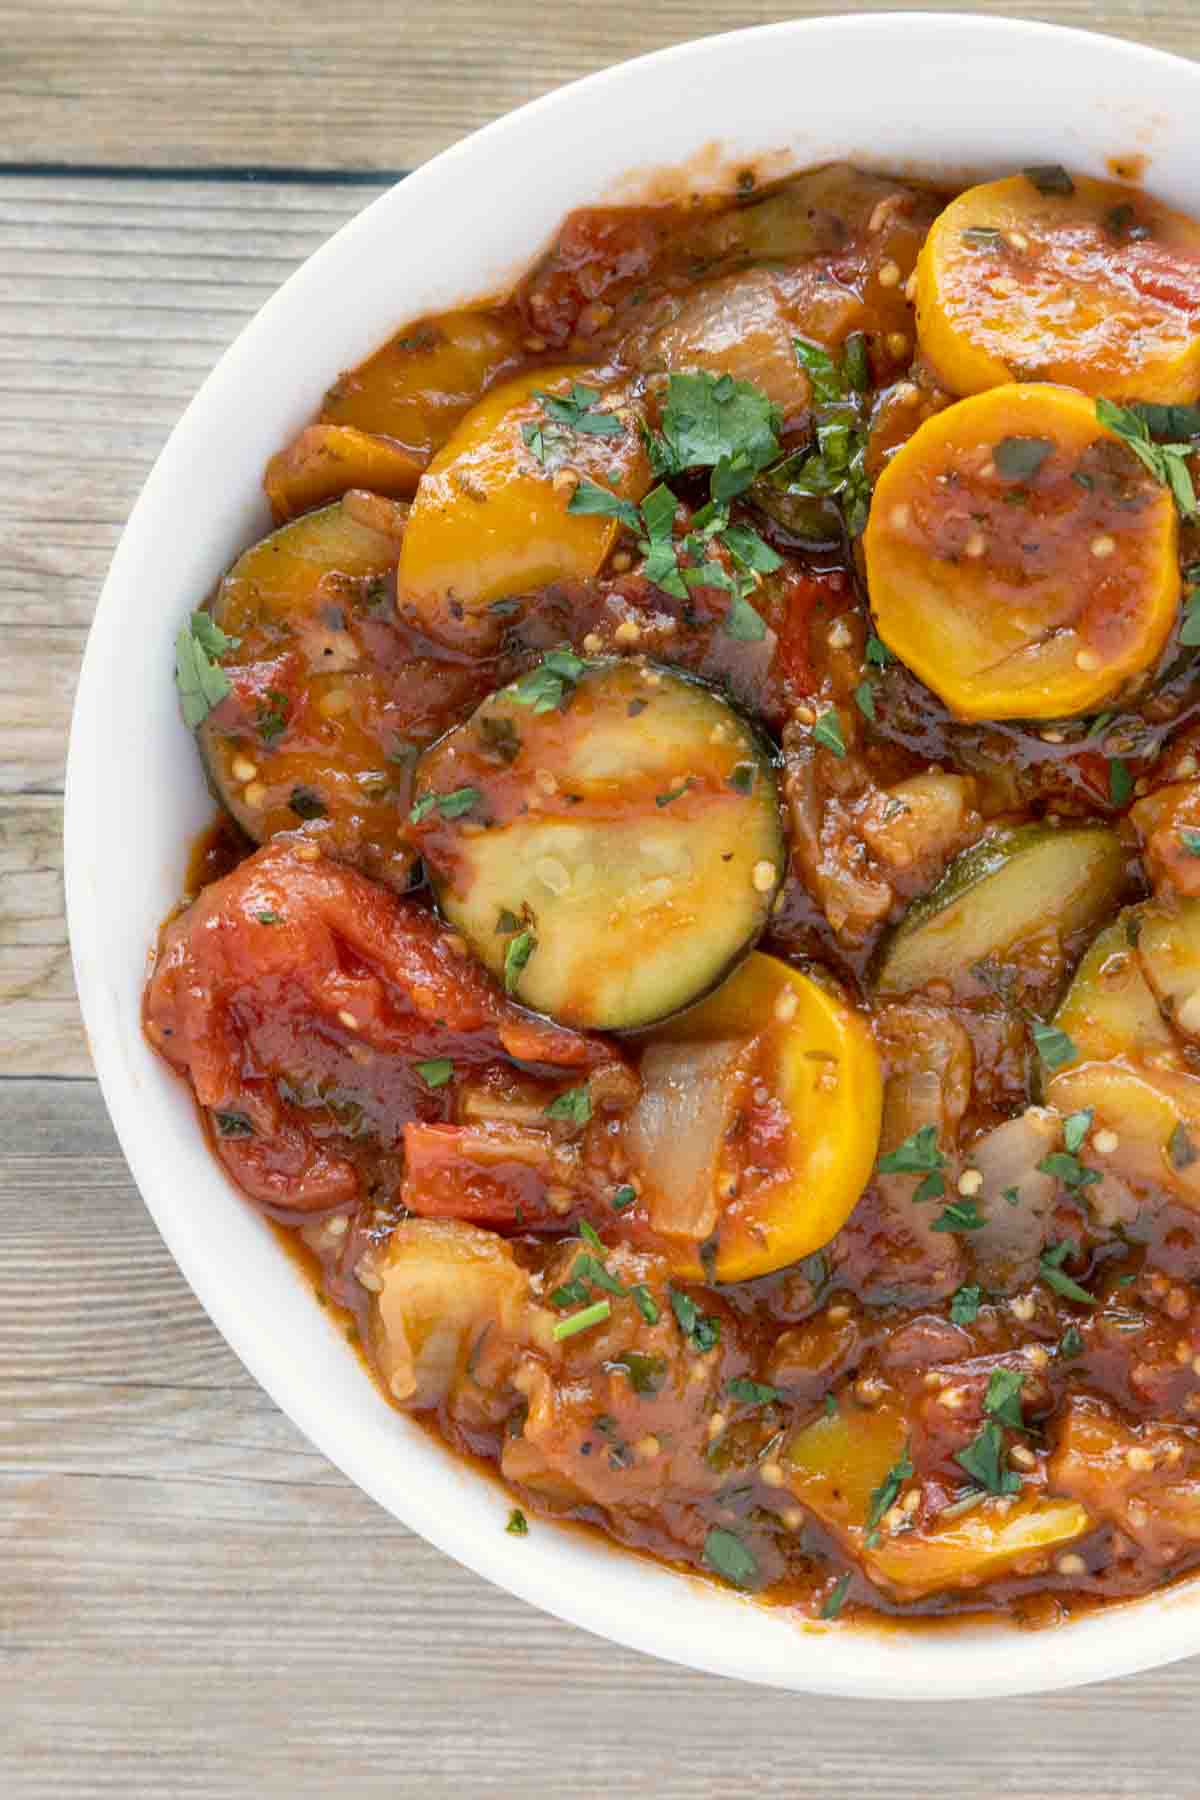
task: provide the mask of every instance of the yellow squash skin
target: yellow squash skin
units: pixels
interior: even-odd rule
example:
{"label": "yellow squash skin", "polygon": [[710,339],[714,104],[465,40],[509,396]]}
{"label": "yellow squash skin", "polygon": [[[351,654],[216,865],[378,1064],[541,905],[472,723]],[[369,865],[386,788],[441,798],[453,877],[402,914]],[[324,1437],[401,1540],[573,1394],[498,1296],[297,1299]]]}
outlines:
{"label": "yellow squash skin", "polygon": [[[785,1267],[827,1244],[846,1222],[868,1181],[875,1159],[882,1116],[882,1076],[874,1042],[867,1026],[834,989],[765,954],[755,952],[710,997],[653,1034],[656,1039],[689,1042],[746,1040],[748,1054],[738,1059],[742,1077],[778,1100],[789,1123],[779,1165],[758,1173],[734,1161],[719,1163],[712,1173],[719,1197],[714,1274],[722,1282],[746,1280]],[[680,1244],[672,1253],[674,1272],[682,1277],[705,1278],[695,1245]],[[727,1197],[723,1189],[732,1183],[736,1192]]]}
{"label": "yellow squash skin", "polygon": [[[876,484],[864,541],[869,589],[880,638],[959,716],[970,720],[1067,717],[1097,708],[1156,660],[1166,645],[1179,606],[1178,521],[1173,498],[1097,420],[1092,400],[1068,388],[1034,384],[993,388],[934,415],[898,450]],[[1017,473],[1028,453],[1041,459],[1033,470]]]}
{"label": "yellow squash skin", "polygon": [[952,202],[934,222],[917,263],[917,322],[919,346],[941,385],[962,396],[1014,381],[1051,380],[1118,400],[1191,403],[1200,395],[1200,225],[1143,194],[1091,178],[1073,177],[1071,194],[1044,193],[1024,174],[972,187]]}
{"label": "yellow squash skin", "polygon": [[576,477],[592,481],[631,502],[641,500],[651,484],[651,472],[631,409],[618,408],[624,429],[620,437],[575,433],[556,467],[545,467],[524,440],[521,427],[546,424],[538,391],[565,395],[575,381],[607,393],[603,373],[577,367],[532,371],[489,392],[464,419],[420,479],[397,574],[400,600],[425,618],[436,619],[451,607],[456,617],[481,613],[493,602],[556,582],[596,575],[613,545],[619,526],[613,517],[568,511]]}

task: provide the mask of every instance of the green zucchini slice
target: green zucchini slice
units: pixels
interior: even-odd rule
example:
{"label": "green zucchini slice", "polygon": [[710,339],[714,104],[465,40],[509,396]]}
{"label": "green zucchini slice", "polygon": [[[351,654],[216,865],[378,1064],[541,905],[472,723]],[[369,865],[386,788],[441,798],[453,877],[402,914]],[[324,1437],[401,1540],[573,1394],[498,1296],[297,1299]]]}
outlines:
{"label": "green zucchini slice", "polygon": [[516,999],[575,1028],[636,1029],[676,1012],[714,987],[756,940],[767,920],[784,872],[786,854],[772,754],[749,722],[711,688],[674,671],[637,661],[584,662],[562,650],[487,702],[422,756],[416,773],[413,834],[445,915]]}
{"label": "green zucchini slice", "polygon": [[977,981],[978,965],[1011,959],[1023,944],[1055,934],[1061,946],[1074,933],[1094,923],[1117,902],[1125,879],[1125,857],[1115,833],[1105,827],[1032,825],[999,830],[958,855],[934,889],[915,902],[882,949],[876,984],[879,992],[896,994],[917,991],[933,981],[948,982],[961,991]]}
{"label": "green zucchini slice", "polygon": [[1146,978],[1138,951],[1144,916],[1143,908],[1129,909],[1097,935],[1079,965],[1065,997],[1052,1022],[1068,1036],[1076,1054],[1069,1061],[1107,1061],[1124,1055],[1139,1060],[1152,1053],[1169,1051],[1174,1041]]}
{"label": "green zucchini slice", "polygon": [[201,722],[196,736],[208,775],[221,801],[250,837],[260,843],[283,831],[304,831],[331,854],[353,862],[378,879],[404,886],[413,862],[406,843],[409,770],[389,759],[395,709],[383,672],[364,644],[360,627],[370,618],[377,635],[390,615],[403,508],[361,495],[382,522],[395,521],[394,533],[354,517],[354,501],[343,501],[302,517],[247,549],[222,581],[211,603],[211,618],[233,642],[219,659],[231,693]]}

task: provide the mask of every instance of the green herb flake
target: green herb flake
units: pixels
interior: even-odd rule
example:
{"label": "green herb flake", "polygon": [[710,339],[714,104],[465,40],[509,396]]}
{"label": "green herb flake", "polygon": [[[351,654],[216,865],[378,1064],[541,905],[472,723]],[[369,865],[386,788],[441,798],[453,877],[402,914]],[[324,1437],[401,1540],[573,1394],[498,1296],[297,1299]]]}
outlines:
{"label": "green herb flake", "polygon": [[648,1324],[653,1325],[659,1321],[661,1314],[660,1309],[646,1285],[640,1283],[632,1286],[629,1292],[641,1316]]}
{"label": "green herb flake", "polygon": [[611,516],[634,532],[640,532],[642,523],[641,515],[634,504],[591,480],[585,479],[580,481],[572,493],[566,509],[569,514],[577,514]]}
{"label": "green herb flake", "polygon": [[1002,1467],[1003,1433],[1000,1425],[993,1419],[984,1424],[976,1438],[962,1450],[955,1453],[954,1459],[977,1485],[988,1493],[997,1496],[1014,1494],[1021,1490],[1021,1479],[1015,1472]]}
{"label": "green herb flake", "polygon": [[726,375],[714,375],[706,371],[670,374],[662,422],[662,439],[671,472],[703,467],[723,472],[723,490],[736,481],[735,493],[748,485],[754,474],[776,459],[779,449],[780,414],[759,388]]}
{"label": "green herb flake", "polygon": [[746,526],[730,526],[719,532],[719,540],[739,566],[750,572],[762,574],[772,573],[783,565],[783,559],[755,532]]}
{"label": "green herb flake", "polygon": [[892,653],[879,637],[872,633],[867,639],[865,647],[865,656],[868,664],[878,668],[884,668],[894,660]]}
{"label": "green herb flake", "polygon": [[522,1537],[528,1535],[529,1528],[526,1516],[520,1508],[512,1508],[505,1529],[508,1534]]}
{"label": "green herb flake", "polygon": [[727,779],[727,785],[740,794],[745,795],[752,793],[755,784],[756,774],[756,768],[753,763],[747,762],[736,765]]}
{"label": "green herb flake", "polygon": [[699,1354],[704,1354],[714,1348],[720,1339],[720,1321],[715,1317],[701,1313],[691,1296],[669,1284],[668,1295],[673,1312],[680,1330],[694,1351]]}
{"label": "green herb flake", "polygon": [[[556,1096],[544,1109],[546,1118],[567,1121],[578,1126],[586,1125],[592,1117],[592,1105],[589,1087],[585,1084],[565,1090]],[[581,1235],[585,1234],[581,1225]]]}
{"label": "green herb flake", "polygon": [[836,1397],[831,1391],[824,1396],[823,1405],[823,1411],[826,1417],[832,1418],[836,1416],[838,1412],[838,1402]]}
{"label": "green herb flake", "polygon": [[904,1484],[913,1477],[914,1469],[909,1449],[906,1448],[904,1455],[889,1471],[877,1488],[871,1494],[864,1528],[869,1532],[874,1531],[899,1496]]}
{"label": "green herb flake", "polygon": [[824,1621],[835,1621],[840,1614],[852,1579],[851,1573],[847,1572],[838,1579],[824,1600],[820,1609],[819,1618]]}
{"label": "green herb flake", "polygon": [[1030,436],[1008,436],[996,443],[993,449],[992,459],[998,473],[1007,480],[1026,481],[1035,476],[1054,449],[1052,440]]}
{"label": "green herb flake", "polygon": [[545,417],[555,423],[579,434],[611,437],[623,435],[624,427],[616,414],[594,411],[596,403],[601,397],[598,391],[579,383],[573,383],[566,396],[554,395],[541,390],[533,390],[533,397],[540,402]]}
{"label": "green herb flake", "polygon": [[712,1571],[739,1589],[750,1589],[757,1585],[759,1578],[758,1563],[753,1553],[734,1533],[721,1527],[711,1527],[706,1536],[703,1551],[703,1560]]}
{"label": "green herb flake", "polygon": [[986,1222],[979,1212],[976,1203],[973,1199],[956,1201],[948,1205],[938,1219],[933,1222],[931,1229],[938,1232],[967,1232],[981,1229]]}
{"label": "green herb flake", "polygon": [[1075,193],[1075,184],[1068,172],[1060,164],[1029,166],[1022,171],[1041,195],[1069,197]]}
{"label": "green herb flake", "polygon": [[847,753],[839,717],[835,708],[829,707],[818,716],[813,727],[813,740],[830,751],[840,759],[845,757]]}
{"label": "green herb flake", "polygon": [[1026,1379],[1026,1372],[1005,1367],[997,1367],[991,1373],[983,1404],[983,1411],[1001,1424],[1017,1430],[1025,1429],[1020,1394]]}
{"label": "green herb flake", "polygon": [[729,1380],[726,1385],[726,1391],[736,1401],[751,1406],[761,1406],[773,1404],[782,1398],[781,1390],[771,1385],[757,1382],[745,1377],[737,1377]]}
{"label": "green herb flake", "polygon": [[875,694],[873,684],[869,679],[865,679],[856,689],[854,695],[855,702],[861,712],[869,721],[874,722],[876,718]]}
{"label": "green herb flake", "polygon": [[441,1088],[450,1082],[454,1073],[454,1064],[450,1058],[438,1058],[417,1062],[412,1066],[428,1088],[433,1089]]}
{"label": "green herb flake", "polygon": [[1077,1054],[1076,1046],[1068,1034],[1059,1028],[1034,1019],[1030,1026],[1035,1048],[1043,1064],[1052,1071],[1072,1060]]}
{"label": "green herb flake", "polygon": [[1200,830],[1187,827],[1181,827],[1178,834],[1182,845],[1187,854],[1194,857],[1200,857]]}
{"label": "green herb flake", "polygon": [[1099,1182],[1102,1178],[1101,1173],[1082,1164],[1072,1153],[1055,1151],[1050,1153],[1037,1164],[1038,1170],[1054,1178],[1073,1191]]}
{"label": "green herb flake", "polygon": [[1181,1170],[1195,1163],[1199,1153],[1184,1123],[1180,1121],[1173,1130],[1168,1141],[1168,1155],[1173,1168]]}
{"label": "green herb flake", "polygon": [[1083,1354],[1085,1347],[1084,1341],[1080,1332],[1075,1326],[1067,1326],[1057,1347],[1057,1354],[1064,1360],[1070,1360],[1078,1357]]}
{"label": "green herb flake", "polygon": [[1096,1306],[1096,1298],[1064,1272],[1060,1266],[1074,1247],[1068,1242],[1061,1242],[1048,1248],[1039,1259],[1039,1271],[1042,1279],[1056,1292],[1065,1297],[1089,1306]]}
{"label": "green herb flake", "polygon": [[925,1176],[913,1192],[912,1201],[917,1204],[942,1197],[945,1191],[945,1181],[943,1176],[940,1172],[934,1171]]}
{"label": "green herb flake", "polygon": [[630,1184],[626,1183],[617,1187],[612,1196],[611,1204],[614,1211],[620,1213],[626,1211],[635,1204],[637,1197],[636,1189]]}
{"label": "green herb flake", "polygon": [[506,993],[510,995],[515,993],[520,975],[528,963],[536,948],[536,939],[532,931],[526,928],[510,940],[505,953],[503,978]]}
{"label": "green herb flake", "polygon": [[282,915],[270,910],[257,911],[254,916],[260,924],[271,926],[283,923]]}
{"label": "green herb flake", "polygon": [[1108,758],[1109,795],[1112,805],[1119,808],[1124,806],[1129,800],[1133,787],[1133,778],[1125,762],[1119,757]]}
{"label": "green herb flake", "polygon": [[762,641],[766,633],[766,625],[762,617],[743,595],[735,593],[731,598],[723,623],[723,633],[735,641],[752,642]]}
{"label": "green herb flake", "polygon": [[938,1147],[936,1126],[930,1124],[921,1127],[894,1149],[878,1159],[877,1168],[880,1173],[923,1173],[939,1170],[945,1166],[946,1158]]}
{"label": "green herb flake", "polygon": [[194,731],[215,707],[231,693],[231,683],[214,658],[238,646],[239,640],[226,636],[206,612],[193,612],[189,622],[180,628],[175,645],[175,674],[181,709],[186,725]]}
{"label": "green herb flake", "polygon": [[1180,422],[1178,408],[1152,409],[1144,405],[1121,406],[1101,397],[1095,401],[1096,418],[1100,424],[1123,440],[1155,480],[1170,490],[1180,513],[1187,520],[1196,515],[1196,499],[1188,465],[1194,446],[1190,443],[1160,443],[1155,441],[1152,424]]}
{"label": "green herb flake", "polygon": [[959,1288],[952,1297],[950,1307],[950,1319],[956,1324],[963,1326],[973,1323],[978,1315],[982,1298],[982,1289],[977,1285],[964,1285]]}
{"label": "green herb flake", "polygon": [[1066,1117],[1063,1122],[1063,1131],[1065,1150],[1073,1155],[1082,1147],[1092,1126],[1094,1115],[1093,1108],[1084,1108]]}
{"label": "green herb flake", "polygon": [[552,1337],[557,1341],[562,1341],[605,1321],[611,1316],[611,1301],[606,1298],[595,1302],[559,1321],[552,1327]]}
{"label": "green herb flake", "polygon": [[213,1114],[216,1129],[219,1136],[226,1139],[251,1137],[255,1134],[250,1119],[244,1114],[236,1112],[218,1111]]}
{"label": "green herb flake", "polygon": [[504,690],[516,703],[527,706],[537,715],[558,709],[568,699],[572,688],[586,668],[586,664],[565,647],[546,652],[540,664],[526,673]]}
{"label": "green herb flake", "polygon": [[691,785],[690,777],[676,788],[655,796],[655,806],[660,809],[664,808],[687,793]]}

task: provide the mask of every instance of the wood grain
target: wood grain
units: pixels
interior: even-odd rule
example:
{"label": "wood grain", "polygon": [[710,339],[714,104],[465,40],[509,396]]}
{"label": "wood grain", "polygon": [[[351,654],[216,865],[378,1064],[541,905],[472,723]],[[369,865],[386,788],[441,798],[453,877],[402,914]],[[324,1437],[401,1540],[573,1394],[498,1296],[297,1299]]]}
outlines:
{"label": "wood grain", "polygon": [[[73,0],[55,9],[33,0],[6,0],[0,81],[0,156],[53,161],[383,169],[410,168],[485,120],[596,68],[697,35],[838,9],[821,0],[782,7],[774,0],[659,0],[651,7],[606,0],[564,5],[550,14],[535,0],[410,0],[401,8],[381,8],[376,0],[344,0],[337,7],[293,0],[152,0]],[[1186,54],[1195,54],[1194,18],[1181,0],[1050,0],[1021,12],[1054,22],[1114,32]],[[925,10],[1011,13],[1007,0],[921,0]],[[855,11],[896,10],[884,0],[866,0]]]}
{"label": "wood grain", "polygon": [[[93,1084],[10,1081],[0,1085],[0,1703],[0,1789],[8,1800],[48,1800],[116,1794],[203,1797],[459,1794],[553,1800],[587,1791],[691,1800],[742,1792],[751,1769],[756,1791],[861,1800],[916,1791],[934,1800],[1142,1800],[1194,1800],[1195,1662],[1090,1692],[944,1711],[802,1698],[755,1690],[656,1664],[543,1617],[455,1566],[379,1511],[313,1451],[241,1370],[188,1291],[132,1189]],[[1053,1658],[1052,1635],[1028,1639],[1030,1659]]]}

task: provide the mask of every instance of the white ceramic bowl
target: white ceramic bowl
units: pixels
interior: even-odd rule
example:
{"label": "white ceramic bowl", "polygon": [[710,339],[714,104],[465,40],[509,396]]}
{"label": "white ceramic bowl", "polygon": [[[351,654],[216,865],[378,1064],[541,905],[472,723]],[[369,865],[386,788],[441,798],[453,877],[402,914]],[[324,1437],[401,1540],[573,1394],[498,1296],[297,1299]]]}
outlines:
{"label": "white ceramic bowl", "polygon": [[538,1522],[523,1542],[506,1535],[503,1491],[456,1462],[381,1400],[253,1209],[229,1185],[206,1147],[186,1091],[145,1045],[139,1011],[148,947],[181,886],[189,841],[212,813],[192,740],[179,719],[171,677],[173,637],[182,618],[267,520],[258,485],[265,460],[311,415],[329,381],[413,316],[502,288],[529,263],[570,208],[607,196],[630,170],[692,161],[698,171],[722,160],[702,152],[717,139],[726,163],[775,151],[792,168],[848,156],[887,170],[1003,172],[1036,160],[1103,174],[1110,156],[1143,156],[1150,188],[1200,214],[1200,67],[1111,39],[990,17],[895,14],[793,22],[682,45],[563,88],[463,141],[385,194],[304,264],[242,333],[201,388],[159,458],[119,544],[88,643],[69,747],[66,843],[67,896],[77,984],[99,1078],[132,1172],[169,1248],[218,1327],[270,1395],[344,1472],[397,1517],[478,1572],[546,1610],[638,1649],[714,1672],[801,1690],[892,1698],[975,1697],[1060,1687],[1148,1667],[1200,1649],[1200,1583],[1034,1637],[991,1623],[931,1633],[811,1625]]}

